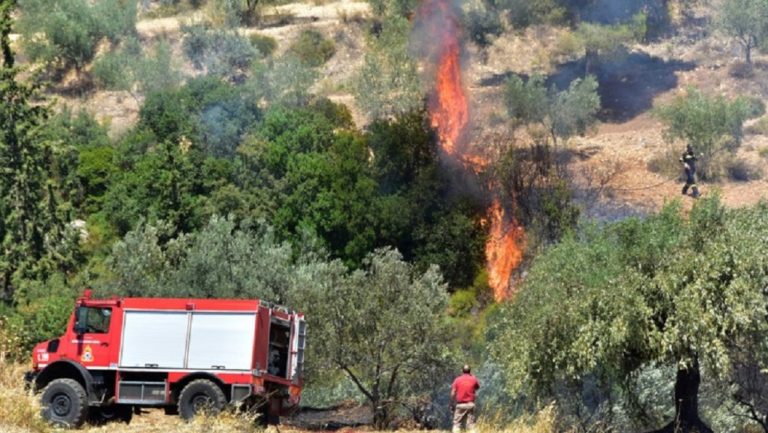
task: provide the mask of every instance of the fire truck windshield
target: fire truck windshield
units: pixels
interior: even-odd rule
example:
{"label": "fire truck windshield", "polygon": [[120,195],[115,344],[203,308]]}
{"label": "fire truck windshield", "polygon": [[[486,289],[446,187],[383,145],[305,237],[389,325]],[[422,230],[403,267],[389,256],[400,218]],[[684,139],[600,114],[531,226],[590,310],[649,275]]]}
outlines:
{"label": "fire truck windshield", "polygon": [[79,307],[76,314],[77,320],[75,324],[75,332],[94,333],[107,333],[109,329],[111,314],[112,313],[111,308],[87,307]]}

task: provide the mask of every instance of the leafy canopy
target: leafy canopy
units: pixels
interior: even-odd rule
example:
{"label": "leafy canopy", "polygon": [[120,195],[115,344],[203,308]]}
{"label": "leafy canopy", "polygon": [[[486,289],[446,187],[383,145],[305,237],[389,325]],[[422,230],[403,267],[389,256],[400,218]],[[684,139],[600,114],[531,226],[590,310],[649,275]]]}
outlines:
{"label": "leafy canopy", "polygon": [[17,25],[23,37],[24,51],[34,60],[39,60],[63,68],[74,67],[79,70],[92,60],[96,52],[96,48],[103,38],[107,38],[110,42],[115,43],[127,37],[136,35],[135,27],[137,12],[136,0],[98,0],[93,2],[85,0],[19,0],[21,14]]}
{"label": "leafy canopy", "polygon": [[735,38],[744,47],[745,53],[745,61],[751,64],[751,50],[756,47],[768,37],[768,0],[725,0],[722,4],[719,12],[718,25],[725,33]]}
{"label": "leafy canopy", "polygon": [[709,164],[716,153],[724,151],[730,152],[736,150],[740,144],[743,136],[743,122],[754,114],[754,109],[746,98],[742,97],[729,100],[722,96],[709,96],[694,88],[690,88],[683,94],[677,95],[670,103],[655,110],[655,115],[665,123],[666,127],[664,134],[668,140],[681,139],[692,145],[697,153],[702,153],[704,157],[699,170],[703,178],[715,177],[714,169]]}
{"label": "leafy canopy", "polygon": [[590,227],[579,236],[567,238],[535,259],[528,278],[513,303],[503,308],[491,330],[491,351],[507,372],[511,391],[525,390],[532,395],[548,394],[557,381],[578,381],[591,375],[619,381],[647,362],[654,361],[680,367],[701,361],[705,370],[725,377],[731,367],[733,344],[757,345],[768,341],[768,324],[765,320],[768,297],[764,291],[768,281],[768,270],[764,262],[768,247],[763,240],[768,233],[768,209],[765,203],[747,209],[725,210],[716,196],[697,202],[687,219],[682,216],[678,204],[667,205],[660,214],[643,219],[630,219],[603,227]]}
{"label": "leafy canopy", "polygon": [[541,124],[556,145],[558,138],[567,139],[573,135],[585,133],[596,121],[596,115],[600,108],[600,99],[597,93],[598,84],[595,78],[590,76],[584,79],[575,79],[566,90],[557,91],[555,87],[546,88],[544,78],[539,75],[535,75],[526,81],[517,76],[513,76],[507,81],[504,91],[504,98],[508,113],[515,122],[525,125],[534,124]]}

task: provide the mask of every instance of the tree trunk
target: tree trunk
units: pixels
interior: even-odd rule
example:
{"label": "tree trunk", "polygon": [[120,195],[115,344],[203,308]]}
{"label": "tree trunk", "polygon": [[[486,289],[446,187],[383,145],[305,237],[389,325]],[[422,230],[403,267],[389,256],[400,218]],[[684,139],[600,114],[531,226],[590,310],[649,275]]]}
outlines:
{"label": "tree trunk", "polygon": [[656,430],[654,433],[714,433],[700,418],[698,411],[698,395],[700,383],[700,371],[698,361],[695,357],[693,363],[686,369],[678,369],[675,384],[675,402],[676,412],[675,419],[660,430]]}

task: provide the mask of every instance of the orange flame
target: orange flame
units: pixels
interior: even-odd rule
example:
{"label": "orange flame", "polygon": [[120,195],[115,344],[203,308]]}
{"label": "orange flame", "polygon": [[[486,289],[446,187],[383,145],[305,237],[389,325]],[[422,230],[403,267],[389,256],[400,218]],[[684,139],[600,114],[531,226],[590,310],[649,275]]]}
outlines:
{"label": "orange flame", "polygon": [[511,294],[510,280],[513,270],[517,268],[522,260],[522,253],[521,244],[523,234],[522,227],[507,218],[504,210],[499,200],[495,199],[488,211],[491,226],[488,240],[485,247],[489,284],[493,290],[495,301],[508,300]]}
{"label": "orange flame", "polygon": [[436,89],[434,101],[431,111],[431,124],[437,129],[439,138],[444,151],[449,155],[455,155],[457,151],[457,145],[469,119],[468,101],[461,82],[461,71],[459,43],[455,35],[445,42],[438,64],[436,80]]}
{"label": "orange flame", "polygon": [[[462,81],[462,75],[458,20],[448,0],[425,0],[419,10],[420,18],[428,22],[429,36],[438,42],[435,88],[429,107],[431,124],[437,131],[441,147],[446,154],[461,161],[466,168],[478,172],[487,166],[488,158],[484,155],[469,152],[461,146],[461,140],[469,119],[469,105]],[[522,239],[522,228],[506,215],[504,209],[499,200],[495,199],[488,211],[488,219],[490,223],[490,235],[485,248],[486,261],[489,277],[489,284],[493,290],[495,301],[507,300],[510,295],[510,278],[512,273],[522,260],[522,252],[519,243]]]}

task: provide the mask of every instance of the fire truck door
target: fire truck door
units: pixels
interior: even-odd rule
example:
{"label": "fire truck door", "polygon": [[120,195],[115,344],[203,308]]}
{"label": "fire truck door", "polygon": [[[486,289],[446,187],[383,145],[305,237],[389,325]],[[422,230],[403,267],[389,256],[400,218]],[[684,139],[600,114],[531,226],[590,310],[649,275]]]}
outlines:
{"label": "fire truck door", "polygon": [[114,325],[112,318],[112,308],[106,307],[97,307],[81,306],[76,309],[75,332],[75,342],[76,352],[70,356],[88,368],[109,367],[112,353],[111,340],[111,329]]}

